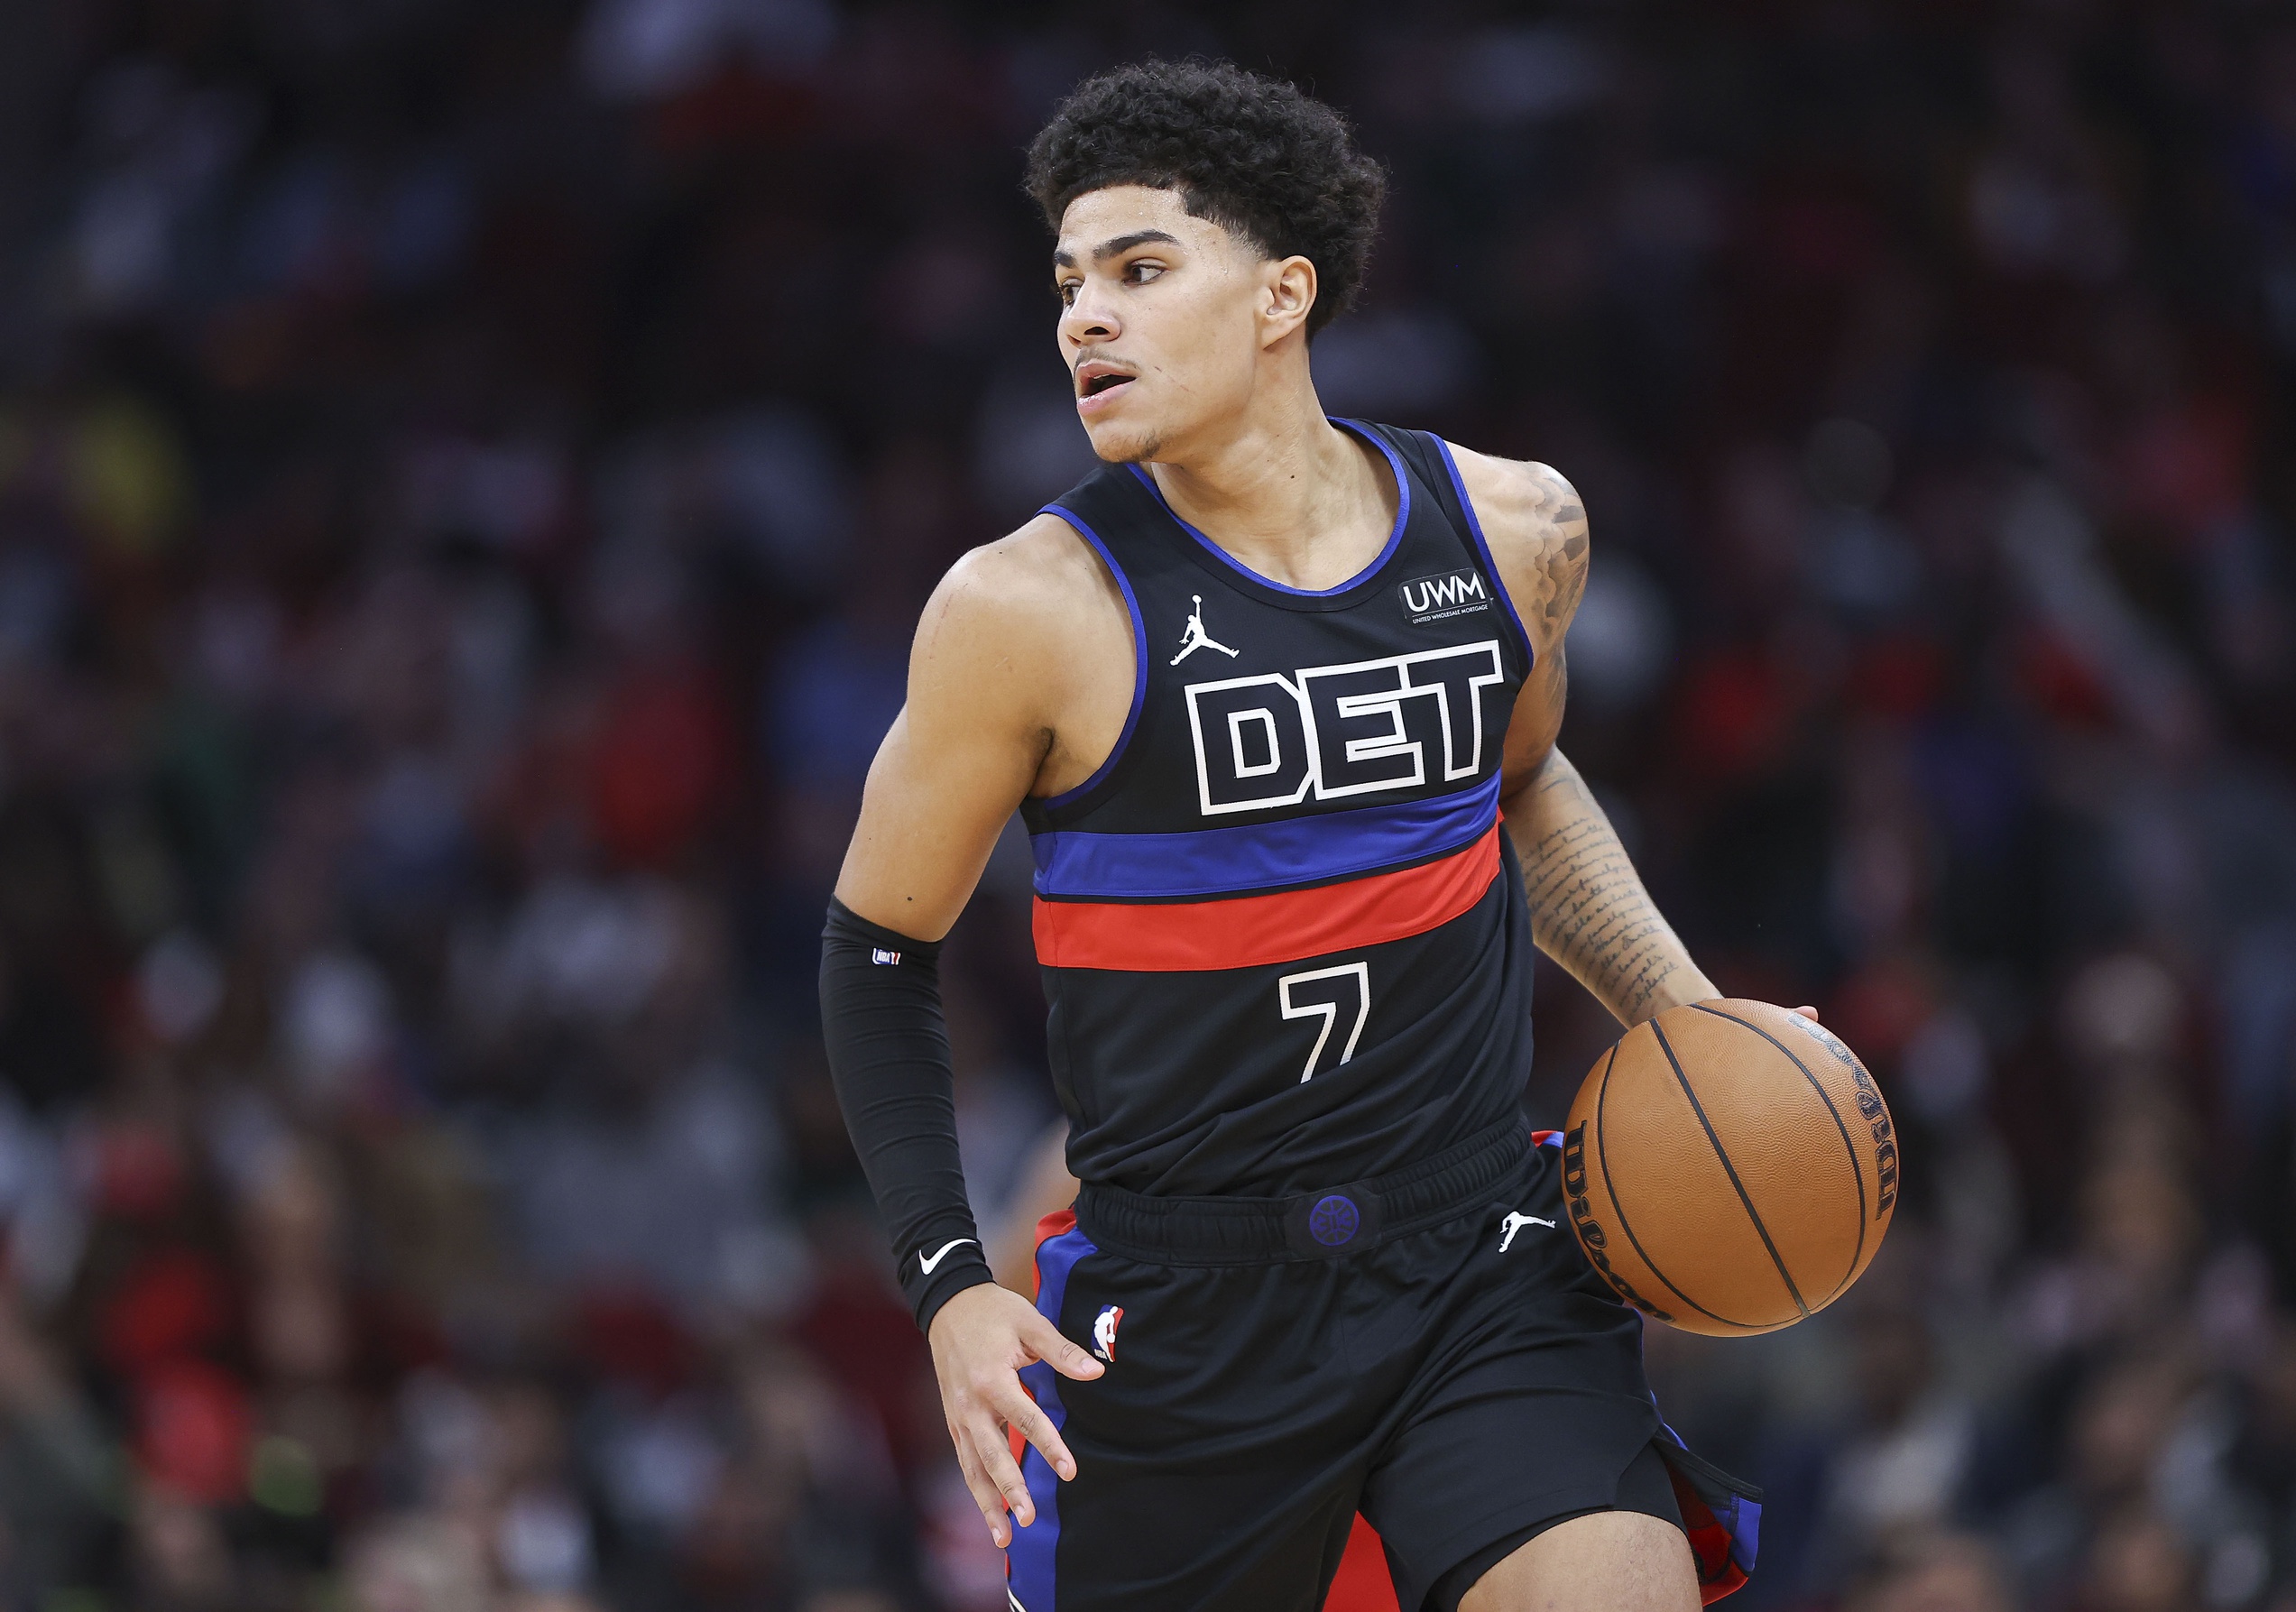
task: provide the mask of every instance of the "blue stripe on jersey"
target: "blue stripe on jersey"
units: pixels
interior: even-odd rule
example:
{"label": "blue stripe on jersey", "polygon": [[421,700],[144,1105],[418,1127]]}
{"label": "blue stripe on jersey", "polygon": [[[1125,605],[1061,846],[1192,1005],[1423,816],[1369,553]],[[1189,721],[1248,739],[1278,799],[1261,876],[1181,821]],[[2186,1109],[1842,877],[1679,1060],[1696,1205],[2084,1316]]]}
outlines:
{"label": "blue stripe on jersey", "polygon": [[1046,897],[1092,899],[1192,898],[1240,893],[1341,879],[1448,853],[1472,843],[1490,827],[1497,813],[1501,778],[1497,773],[1472,789],[1399,805],[1360,808],[1249,824],[1179,833],[1127,834],[1054,830],[1032,836],[1037,892]]}
{"label": "blue stripe on jersey", "polygon": [[[1027,1445],[1021,1460],[1022,1477],[1036,1508],[1036,1521],[1026,1528],[1014,1527],[1007,1552],[1009,1598],[1026,1612],[1057,1612],[1056,1571],[1059,1529],[1059,1478],[1034,1445]],[[1070,1274],[1078,1260],[1099,1250],[1083,1233],[1073,1228],[1040,1244],[1037,1255],[1038,1278],[1037,1310],[1058,1328]],[[1058,1390],[1059,1377],[1051,1366],[1039,1361],[1022,1368],[1019,1375],[1037,1405],[1056,1429],[1065,1428],[1066,1414]]]}

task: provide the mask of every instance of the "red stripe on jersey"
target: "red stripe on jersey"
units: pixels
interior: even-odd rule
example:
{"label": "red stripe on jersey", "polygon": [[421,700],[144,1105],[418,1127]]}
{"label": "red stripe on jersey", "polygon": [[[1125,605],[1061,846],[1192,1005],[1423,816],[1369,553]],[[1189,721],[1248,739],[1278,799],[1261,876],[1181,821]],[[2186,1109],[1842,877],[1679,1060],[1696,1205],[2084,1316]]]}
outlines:
{"label": "red stripe on jersey", "polygon": [[1308,889],[1195,903],[1120,904],[1035,901],[1033,926],[1037,958],[1046,966],[1135,972],[1223,971],[1287,962],[1397,940],[1427,932],[1471,909],[1488,889],[1501,865],[1498,824],[1458,853],[1420,866]]}

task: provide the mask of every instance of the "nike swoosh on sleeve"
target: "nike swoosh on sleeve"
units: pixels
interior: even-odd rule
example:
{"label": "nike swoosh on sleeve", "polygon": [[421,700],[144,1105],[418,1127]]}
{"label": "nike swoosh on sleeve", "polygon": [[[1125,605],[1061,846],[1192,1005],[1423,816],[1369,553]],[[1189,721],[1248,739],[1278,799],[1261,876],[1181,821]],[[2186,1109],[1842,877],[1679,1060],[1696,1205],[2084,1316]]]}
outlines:
{"label": "nike swoosh on sleeve", "polygon": [[976,1242],[977,1239],[968,1238],[952,1240],[928,1257],[920,1253],[919,1262],[922,1272],[928,1276],[934,1273],[937,1266],[947,1254],[956,1247]]}

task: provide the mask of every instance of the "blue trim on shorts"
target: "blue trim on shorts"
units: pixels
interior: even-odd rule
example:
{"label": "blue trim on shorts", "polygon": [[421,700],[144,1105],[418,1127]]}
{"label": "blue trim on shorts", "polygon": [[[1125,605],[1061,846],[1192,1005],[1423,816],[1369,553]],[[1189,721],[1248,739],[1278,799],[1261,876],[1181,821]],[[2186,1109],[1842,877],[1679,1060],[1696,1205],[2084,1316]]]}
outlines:
{"label": "blue trim on shorts", "polygon": [[[1006,1553],[1010,1600],[1021,1612],[1056,1612],[1056,1570],[1060,1526],[1058,1506],[1061,1480],[1034,1445],[1027,1445],[1020,1463],[1024,1481],[1036,1507],[1036,1521],[1027,1528],[1014,1527]],[[1083,1232],[1074,1229],[1045,1241],[1037,1248],[1038,1311],[1057,1328],[1070,1274],[1078,1260],[1099,1250]],[[1039,1360],[1019,1370],[1020,1380],[1056,1430],[1065,1430],[1065,1411],[1058,1390],[1059,1376],[1049,1365]]]}
{"label": "blue trim on shorts", "polygon": [[[1741,1486],[1694,1457],[1675,1430],[1662,1419],[1658,1443],[1663,1460],[1670,1448],[1683,1456],[1682,1461],[1671,1461],[1679,1497],[1685,1488],[1707,1510],[1728,1539],[1728,1564],[1749,1580],[1757,1563],[1762,1503],[1758,1492]],[[1684,1517],[1685,1533],[1691,1534],[1702,1580],[1709,1580],[1710,1565],[1698,1547],[1697,1525],[1687,1514]],[[1720,1594],[1732,1593],[1726,1588]]]}

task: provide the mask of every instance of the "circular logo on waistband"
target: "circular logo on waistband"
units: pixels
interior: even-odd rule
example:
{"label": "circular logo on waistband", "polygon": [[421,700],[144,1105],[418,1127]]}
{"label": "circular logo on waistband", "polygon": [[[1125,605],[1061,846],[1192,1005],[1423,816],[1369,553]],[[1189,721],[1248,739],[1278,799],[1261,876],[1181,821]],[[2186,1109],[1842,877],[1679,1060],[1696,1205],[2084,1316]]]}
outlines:
{"label": "circular logo on waistband", "polygon": [[1333,1194],[1321,1199],[1312,1206],[1308,1217],[1308,1230],[1316,1241],[1327,1247],[1340,1247],[1354,1238],[1360,1227],[1361,1218],[1358,1207],[1347,1196]]}

